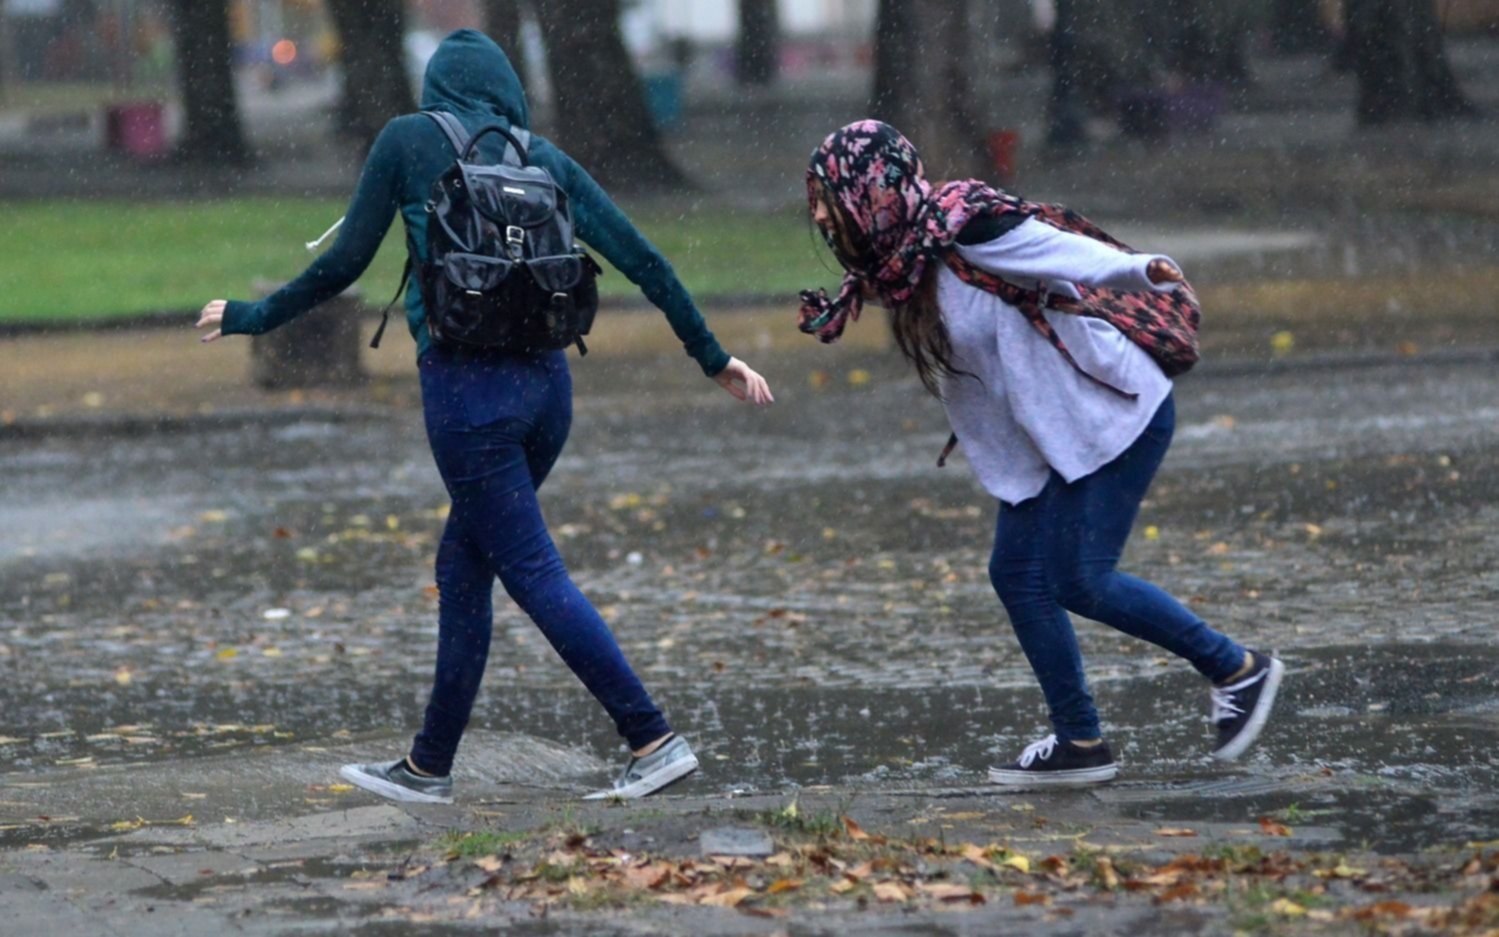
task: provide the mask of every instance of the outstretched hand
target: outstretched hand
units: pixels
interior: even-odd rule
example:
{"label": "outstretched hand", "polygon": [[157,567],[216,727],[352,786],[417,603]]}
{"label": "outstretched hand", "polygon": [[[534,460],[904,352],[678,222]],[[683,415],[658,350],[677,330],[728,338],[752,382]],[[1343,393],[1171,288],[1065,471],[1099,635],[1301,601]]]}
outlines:
{"label": "outstretched hand", "polygon": [[729,364],[713,379],[736,399],[753,403],[758,406],[766,406],[774,402],[774,398],[767,383],[763,377],[737,358],[731,358]]}
{"label": "outstretched hand", "polygon": [[1151,283],[1159,285],[1166,283],[1180,283],[1184,281],[1184,276],[1181,270],[1173,263],[1164,259],[1158,258],[1149,262],[1146,270],[1147,276]]}
{"label": "outstretched hand", "polygon": [[195,327],[199,329],[212,328],[212,330],[201,336],[200,341],[206,343],[215,341],[222,337],[221,325],[227,304],[226,300],[214,300],[207,304],[202,310]]}

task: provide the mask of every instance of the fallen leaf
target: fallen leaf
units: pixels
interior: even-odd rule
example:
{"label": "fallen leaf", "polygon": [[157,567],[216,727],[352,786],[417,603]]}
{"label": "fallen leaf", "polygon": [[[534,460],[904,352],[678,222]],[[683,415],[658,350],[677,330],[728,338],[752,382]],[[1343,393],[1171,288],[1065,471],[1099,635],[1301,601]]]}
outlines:
{"label": "fallen leaf", "polygon": [[1111,860],[1107,857],[1099,857],[1095,864],[1097,877],[1104,888],[1111,890],[1118,888],[1119,880]]}
{"label": "fallen leaf", "polygon": [[228,661],[238,656],[239,652],[236,648],[224,648],[220,650],[215,654],[215,658],[220,661]]}
{"label": "fallen leaf", "polygon": [[766,893],[772,895],[797,890],[804,884],[803,880],[783,878],[771,883],[767,888]]}
{"label": "fallen leaf", "polygon": [[1299,917],[1307,915],[1307,910],[1304,906],[1283,897],[1275,900],[1269,906],[1270,910],[1274,913],[1289,917]]}
{"label": "fallen leaf", "polygon": [[1051,899],[1049,895],[1039,892],[1016,891],[1013,895],[1013,901],[1016,906],[1043,905],[1042,906],[1050,904]]}
{"label": "fallen leaf", "polygon": [[843,894],[857,887],[854,881],[845,878],[838,881],[829,886],[830,890],[836,894]]}
{"label": "fallen leaf", "polygon": [[907,902],[913,895],[901,884],[894,882],[881,882],[874,885],[873,892],[878,900],[884,902]]}
{"label": "fallen leaf", "polygon": [[869,834],[865,833],[859,825],[851,818],[847,816],[842,816],[841,821],[845,830],[851,839],[855,841],[865,841],[870,839]]}
{"label": "fallen leaf", "polygon": [[974,904],[983,903],[984,898],[969,886],[953,883],[919,883],[916,888],[924,894],[942,901],[967,901]]}
{"label": "fallen leaf", "polygon": [[966,860],[985,869],[993,870],[998,867],[988,858],[984,849],[972,843],[964,843],[960,849],[959,854]]}
{"label": "fallen leaf", "polygon": [[1163,837],[1196,837],[1197,833],[1193,830],[1188,828],[1160,828],[1155,831],[1155,835]]}
{"label": "fallen leaf", "polygon": [[848,385],[856,387],[862,386],[870,382],[871,377],[870,372],[864,369],[856,368],[849,371],[847,377]]}
{"label": "fallen leaf", "polygon": [[1375,917],[1388,916],[1401,918],[1410,916],[1413,910],[1412,906],[1405,902],[1396,900],[1386,900],[1359,909],[1353,913],[1354,918],[1362,920],[1368,920]]}
{"label": "fallen leaf", "polygon": [[1258,822],[1262,833],[1269,836],[1288,837],[1292,835],[1292,830],[1287,826],[1275,821],[1268,817],[1261,817]]}
{"label": "fallen leaf", "polygon": [[1000,864],[1017,870],[1022,873],[1029,874],[1030,870],[1030,863],[1027,857],[1018,854],[1008,856],[1001,860]]}
{"label": "fallen leaf", "polygon": [[1345,860],[1340,860],[1337,866],[1330,869],[1321,869],[1314,871],[1317,876],[1323,878],[1354,879],[1363,877],[1367,875],[1367,870],[1349,866]]}
{"label": "fallen leaf", "polygon": [[353,785],[342,783],[335,783],[328,786],[327,790],[332,793],[347,793],[356,789]]}
{"label": "fallen leaf", "polygon": [[753,893],[752,889],[745,887],[737,887],[718,893],[704,897],[697,902],[702,905],[731,908],[736,907]]}
{"label": "fallen leaf", "polygon": [[1168,889],[1155,898],[1156,903],[1165,903],[1182,900],[1200,894],[1197,886],[1190,882],[1185,882]]}

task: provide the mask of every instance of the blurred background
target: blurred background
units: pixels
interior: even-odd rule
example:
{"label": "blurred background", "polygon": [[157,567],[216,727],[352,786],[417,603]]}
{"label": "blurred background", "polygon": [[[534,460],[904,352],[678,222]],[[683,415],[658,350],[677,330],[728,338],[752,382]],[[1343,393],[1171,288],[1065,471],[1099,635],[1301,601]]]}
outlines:
{"label": "blurred background", "polygon": [[[872,113],[912,135],[937,175],[978,175],[1034,198],[1065,201],[1181,256],[1202,287],[1221,287],[1220,309],[1255,313],[1255,340],[1284,331],[1318,307],[1346,310],[1372,291],[1386,321],[1437,299],[1429,280],[1438,267],[1449,284],[1444,309],[1487,294],[1493,241],[1495,131],[1481,115],[1499,99],[1499,0],[1285,0],[1249,5],[1221,0],[967,0],[418,0],[6,0],[0,4],[0,195],[8,222],[0,234],[0,328],[13,334],[82,324],[147,325],[173,321],[215,296],[241,296],[295,274],[308,257],[300,247],[338,218],[369,142],[389,118],[415,109],[425,60],[448,30],[485,28],[518,62],[542,133],[559,142],[614,192],[709,307],[788,305],[797,287],[833,280],[806,233],[800,183],[807,153],[833,127]],[[363,284],[370,301],[394,288],[401,262],[397,235]],[[637,293],[616,275],[605,290],[628,306]],[[1353,327],[1337,340],[1370,341],[1367,329]],[[1389,348],[1415,337],[1377,332]]]}

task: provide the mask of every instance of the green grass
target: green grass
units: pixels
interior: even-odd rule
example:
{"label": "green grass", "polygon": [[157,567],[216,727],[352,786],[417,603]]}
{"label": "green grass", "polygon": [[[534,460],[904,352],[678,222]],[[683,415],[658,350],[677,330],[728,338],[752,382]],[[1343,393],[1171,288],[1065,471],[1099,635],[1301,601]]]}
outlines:
{"label": "green grass", "polygon": [[[321,199],[248,198],[191,202],[50,201],[0,203],[5,223],[0,232],[0,322],[76,321],[195,309],[213,298],[252,298],[255,280],[283,281],[299,273],[311,258],[302,245],[324,231],[344,210],[341,201]],[[799,288],[831,284],[834,278],[822,264],[798,211],[769,214],[733,213],[706,207],[689,211],[643,210],[634,216],[638,225],[671,261],[689,290],[702,302],[730,294],[781,294],[790,302]],[[367,302],[384,304],[397,286],[404,257],[399,222],[360,282]],[[612,269],[599,283],[606,296],[639,295],[634,286]]]}
{"label": "green grass", "polygon": [[452,856],[469,859],[505,852],[510,847],[524,842],[534,834],[528,831],[480,831],[482,832],[448,834],[438,844],[440,849]]}

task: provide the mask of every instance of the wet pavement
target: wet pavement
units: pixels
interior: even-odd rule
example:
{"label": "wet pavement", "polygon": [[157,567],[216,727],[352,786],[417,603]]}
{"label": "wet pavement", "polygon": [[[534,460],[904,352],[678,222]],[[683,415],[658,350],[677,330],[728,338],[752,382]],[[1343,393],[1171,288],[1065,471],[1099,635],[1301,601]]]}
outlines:
{"label": "wet pavement", "polygon": [[[0,731],[0,846],[82,846],[133,819],[226,818],[245,824],[369,803],[359,795],[327,793],[339,758],[394,756],[421,714],[436,634],[430,557],[446,510],[415,411],[395,409],[169,433],[101,433],[7,440],[0,452]],[[581,363],[574,435],[542,498],[563,554],[678,727],[697,743],[706,769],[683,789],[688,798],[777,797],[826,785],[851,797],[975,796],[985,767],[1045,731],[1040,698],[985,576],[994,509],[958,460],[942,471],[932,465],[947,433],[940,411],[888,353],[813,349],[771,362],[779,404],[764,414],[733,404],[676,357]],[[1080,822],[1239,824],[1289,809],[1317,831],[1307,847],[1410,853],[1498,836],[1499,655],[1491,642],[1499,549],[1499,377],[1491,363],[1434,357],[1380,366],[1303,369],[1209,368],[1180,382],[1178,439],[1141,517],[1125,564],[1188,600],[1201,615],[1246,643],[1279,651],[1291,669],[1277,717],[1250,758],[1229,768],[1208,762],[1205,689],[1184,664],[1088,622],[1079,631],[1107,731],[1126,765],[1120,784],[1054,808]],[[620,751],[603,716],[514,607],[500,600],[493,657],[473,725],[533,739],[471,743],[459,754],[459,780],[475,799],[498,796],[519,779],[495,772],[493,752],[525,744],[566,764],[507,796],[548,804],[602,781]],[[281,765],[268,774],[235,771],[248,762]]]}

